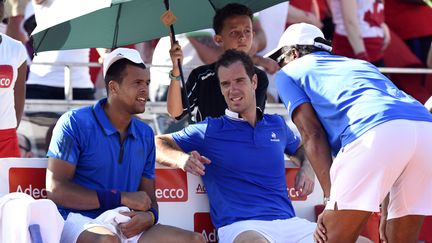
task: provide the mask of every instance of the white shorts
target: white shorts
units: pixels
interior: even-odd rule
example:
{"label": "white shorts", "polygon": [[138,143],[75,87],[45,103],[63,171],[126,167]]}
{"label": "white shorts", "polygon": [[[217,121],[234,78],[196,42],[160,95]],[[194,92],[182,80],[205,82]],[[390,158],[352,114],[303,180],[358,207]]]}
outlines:
{"label": "white shorts", "polygon": [[237,236],[243,232],[251,230],[255,231],[262,235],[271,243],[303,243],[309,243],[314,242],[313,237],[313,233],[316,227],[316,223],[311,222],[307,220],[296,217],[290,219],[269,221],[259,220],[248,220],[236,222],[218,229],[219,243],[232,243]]}
{"label": "white shorts", "polygon": [[330,168],[331,185],[330,200],[327,204],[326,210],[334,210],[336,202],[338,209],[346,209],[378,212],[380,203],[390,191],[390,199],[388,215],[388,219],[402,217],[408,215],[432,215],[432,147],[432,123],[428,122],[404,120],[394,120],[379,125],[371,129],[354,141],[341,149]]}
{"label": "white shorts", "polygon": [[[115,219],[119,211],[129,211],[128,207],[119,207],[111,210],[105,212],[95,219],[88,217],[82,215],[78,213],[69,213],[69,214],[64,224],[63,231],[61,237],[60,243],[75,243],[81,233],[88,229],[95,227],[103,227],[107,229],[114,234],[118,236],[122,243],[137,243],[139,238],[142,233],[128,239],[124,236],[121,233],[116,226],[117,224]],[[121,217],[126,217],[125,215]]]}

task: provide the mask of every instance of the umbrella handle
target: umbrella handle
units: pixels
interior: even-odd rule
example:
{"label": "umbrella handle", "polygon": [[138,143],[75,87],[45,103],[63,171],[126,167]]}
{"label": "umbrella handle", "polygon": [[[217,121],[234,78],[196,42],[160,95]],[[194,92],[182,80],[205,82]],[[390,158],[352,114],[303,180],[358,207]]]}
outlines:
{"label": "umbrella handle", "polygon": [[[192,115],[189,100],[187,94],[185,82],[183,72],[182,66],[180,60],[177,60],[178,62],[182,86],[181,90],[182,92],[182,96],[185,97],[185,101],[188,115],[188,123],[191,124],[195,123],[195,122]],[[169,28],[170,28],[170,34],[171,32],[173,42],[176,42],[174,27],[172,23]],[[168,12],[169,9],[169,0],[164,0],[165,7]]]}

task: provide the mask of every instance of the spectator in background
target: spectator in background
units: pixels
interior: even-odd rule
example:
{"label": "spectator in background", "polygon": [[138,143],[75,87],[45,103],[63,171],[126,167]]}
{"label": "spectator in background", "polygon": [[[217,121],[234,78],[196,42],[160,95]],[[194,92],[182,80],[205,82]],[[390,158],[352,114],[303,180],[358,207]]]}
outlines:
{"label": "spectator in background", "polygon": [[[221,47],[213,40],[214,31],[211,29],[204,29],[202,30],[176,35],[176,41],[182,48],[184,55],[184,59],[182,65],[183,74],[185,79],[189,76],[190,72],[196,67],[209,64],[214,63],[223,51]],[[152,63],[151,73],[150,96],[150,100],[155,101],[167,101],[168,90],[171,80],[169,76],[169,73],[172,68],[172,63],[170,55],[168,51],[171,47],[171,40],[170,36],[161,38],[157,44],[153,54]],[[161,133],[167,133],[179,130],[185,126],[186,118],[178,121],[166,114],[157,115],[158,127]]]}
{"label": "spectator in background", "polygon": [[[74,50],[50,51],[38,53],[33,59],[34,64],[30,65],[30,70],[27,82],[27,94],[26,98],[31,99],[65,99],[65,69],[63,65],[55,65],[58,64],[64,63],[70,64],[70,79],[73,93],[72,96],[74,100],[94,100],[94,85],[90,79],[89,68],[90,67],[86,66],[89,62],[89,49],[77,49]],[[44,63],[52,63],[54,64],[42,65],[36,64],[39,62]]]}
{"label": "spectator in background", "polygon": [[[384,9],[386,22],[389,27],[392,41],[384,54],[386,66],[391,67],[399,67],[404,68],[408,67],[415,68],[423,68],[427,66],[427,55],[432,39],[432,27],[431,23],[432,15],[432,8],[426,5],[423,0],[386,0]],[[389,76],[398,87],[411,95],[422,103],[425,103],[428,98],[432,95],[432,75],[428,75],[416,73],[390,73]]]}
{"label": "spectator in background", "polygon": [[322,24],[323,22],[323,26],[321,29],[326,39],[329,40],[333,39],[334,27],[333,21],[332,20],[332,16],[327,0],[317,0],[317,2],[319,10],[319,14]]}
{"label": "spectator in background", "polygon": [[431,22],[432,18],[432,8],[426,4],[424,0],[384,0],[385,8],[384,10],[386,23],[387,23],[388,27],[406,43],[414,54],[420,59],[423,64],[426,64],[427,55],[432,39],[432,26]]}
{"label": "spectator in background", "polygon": [[[0,118],[0,157],[20,157],[19,145],[16,130],[20,123],[24,108],[25,98],[25,81],[27,70],[27,66],[26,62],[27,54],[24,45],[20,42],[15,40],[4,34],[0,33]],[[4,1],[0,1],[0,21],[3,21],[4,7]]]}
{"label": "spectator in background", "polygon": [[[26,7],[30,1],[28,0],[1,0],[5,2],[5,18],[8,18],[8,23],[7,27],[6,34],[12,38],[22,42],[24,44],[29,40],[25,32],[22,31],[22,27],[24,20],[24,16]],[[37,2],[40,2],[44,0],[34,0]]]}
{"label": "spectator in background", "polygon": [[[41,52],[34,56],[33,60],[34,64],[31,65],[27,81],[27,93],[26,98],[31,99],[65,99],[65,66],[61,64],[70,64],[70,78],[72,89],[72,98],[76,100],[94,100],[94,85],[91,80],[88,66],[90,49],[86,49],[82,49]],[[42,1],[37,2],[32,2],[33,12],[43,8],[46,2]],[[44,65],[36,64],[38,63],[49,63]],[[37,27],[33,25],[32,28]],[[36,25],[38,20],[36,19]]]}
{"label": "spectator in background", "polygon": [[321,21],[320,12],[317,0],[290,0],[290,9],[288,13],[287,22],[288,27],[291,24],[303,22],[311,24],[317,26],[318,28],[322,28],[323,24]]}
{"label": "spectator in background", "polygon": [[332,43],[334,54],[365,60],[370,62],[377,66],[384,66],[384,52],[390,41],[390,37],[387,25],[384,22],[384,5],[382,0],[329,0],[329,6],[331,10],[335,27]]}
{"label": "spectator in background", "polygon": [[[222,48],[213,40],[214,31],[211,29],[204,29],[198,31],[176,35],[176,40],[182,48],[184,58],[182,64],[184,77],[187,78],[192,70],[196,67],[209,64],[214,63],[223,52]],[[156,66],[151,68],[150,99],[153,101],[167,101],[167,93],[171,80],[169,77],[169,72],[172,68],[172,63],[170,55],[168,51],[171,47],[171,41],[169,36],[160,39],[153,53],[152,64]]]}
{"label": "spectator in background", "polygon": [[[184,99],[188,98],[192,109],[198,107],[196,119],[198,121],[204,120],[207,116],[218,117],[224,114],[227,105],[223,97],[220,92],[219,81],[214,70],[214,64],[201,66],[192,70],[185,87],[187,96],[182,98],[181,88],[179,80],[180,73],[177,60],[183,60],[183,55],[181,47],[178,43],[173,43],[170,52],[173,68],[170,74],[171,82],[168,91],[167,106],[169,114],[177,119],[181,118],[187,114],[186,109],[186,102]],[[257,44],[253,44],[254,32],[252,23],[253,19],[252,11],[244,5],[238,4],[229,4],[224,7],[216,11],[213,21],[213,28],[215,31],[214,39],[225,51],[229,49],[236,49],[254,55],[256,51],[260,49]],[[258,87],[256,91],[257,104],[260,109],[264,110],[266,99],[266,95],[268,84],[268,80],[265,72],[256,68],[256,72],[258,76]]]}

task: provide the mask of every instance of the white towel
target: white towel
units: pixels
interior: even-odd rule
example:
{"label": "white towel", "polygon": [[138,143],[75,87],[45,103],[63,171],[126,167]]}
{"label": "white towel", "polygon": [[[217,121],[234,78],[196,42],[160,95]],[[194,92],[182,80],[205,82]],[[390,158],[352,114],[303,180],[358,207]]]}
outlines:
{"label": "white towel", "polygon": [[129,208],[125,207],[119,207],[114,209],[106,211],[94,219],[84,216],[78,213],[69,213],[68,217],[66,221],[66,227],[61,240],[62,243],[66,243],[75,242],[79,236],[83,231],[93,227],[103,227],[109,230],[113,233],[117,235],[120,239],[122,243],[137,243],[142,233],[139,234],[130,238],[126,238],[121,232],[117,224],[128,222],[130,219],[130,217],[120,214],[119,212],[130,212]]}
{"label": "white towel", "polygon": [[55,204],[51,200],[45,199],[35,200],[30,196],[24,193],[10,193],[0,198],[0,242],[26,243],[31,242],[28,226],[32,224],[39,224],[43,243],[58,243],[60,239],[64,223],[63,219],[59,213]]}
{"label": "white towel", "polygon": [[120,212],[130,212],[130,209],[126,207],[122,206],[111,210],[106,211],[96,218],[96,219],[85,226],[87,229],[91,227],[87,227],[95,224],[98,225],[103,225],[108,228],[109,228],[111,232],[116,233],[120,238],[122,243],[133,243],[138,242],[138,240],[142,233],[137,235],[130,238],[126,238],[121,232],[118,226],[118,224],[128,222],[131,218],[127,216],[120,214]]}

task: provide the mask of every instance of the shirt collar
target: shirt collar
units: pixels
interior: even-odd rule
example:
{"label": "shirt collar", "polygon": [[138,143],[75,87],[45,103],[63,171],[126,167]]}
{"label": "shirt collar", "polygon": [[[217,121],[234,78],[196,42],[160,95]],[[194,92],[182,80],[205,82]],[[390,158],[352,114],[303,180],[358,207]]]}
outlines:
{"label": "shirt collar", "polygon": [[[242,118],[239,113],[234,112],[229,110],[230,109],[225,109],[225,115],[229,118],[233,120],[241,121],[245,121],[246,120]],[[263,113],[259,107],[256,107],[257,115],[257,120],[262,120],[263,118]]]}
{"label": "shirt collar", "polygon": [[[107,136],[117,133],[117,131],[115,127],[114,127],[109,119],[106,114],[103,108],[107,101],[107,98],[104,98],[100,100],[93,106],[93,113],[95,117],[97,122]],[[135,118],[133,117],[129,125],[128,130],[128,135],[132,135],[133,137],[137,137],[136,135],[135,122]]]}

